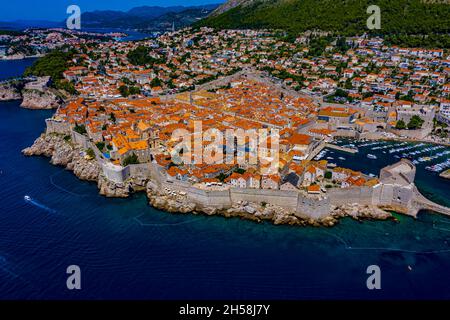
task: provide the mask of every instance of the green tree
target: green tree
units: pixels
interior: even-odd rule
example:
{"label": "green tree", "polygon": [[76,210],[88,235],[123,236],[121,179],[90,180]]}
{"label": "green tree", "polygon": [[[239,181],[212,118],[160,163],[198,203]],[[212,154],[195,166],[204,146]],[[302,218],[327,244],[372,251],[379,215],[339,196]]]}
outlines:
{"label": "green tree", "polygon": [[125,166],[132,164],[139,164],[138,158],[136,154],[134,153],[132,153],[132,154],[126,157],[125,158],[122,163],[124,167]]}
{"label": "green tree", "polygon": [[148,47],[142,46],[139,46],[135,49],[130,51],[127,55],[128,60],[131,64],[136,65],[150,65],[162,63],[163,61],[162,59],[158,59],[151,56],[150,57],[151,51],[152,50]]}
{"label": "green tree", "polygon": [[82,124],[82,125],[75,124],[74,131],[80,134],[86,134],[87,132],[85,127],[86,126]]}
{"label": "green tree", "polygon": [[224,174],[225,173],[221,173],[216,177],[219,181],[224,182],[224,180],[229,176]]}
{"label": "green tree", "polygon": [[448,33],[450,22],[450,6],[443,4],[431,4],[427,1],[417,0],[379,0],[375,1],[367,0],[349,0],[341,1],[319,0],[292,0],[288,1],[252,1],[245,5],[241,5],[217,15],[212,15],[194,24],[194,27],[207,26],[224,29],[257,28],[283,29],[292,38],[301,33],[308,30],[319,30],[337,32],[342,36],[362,34],[368,32],[366,23],[368,16],[366,11],[369,5],[374,4],[378,5],[383,13],[383,26],[381,30],[368,31],[372,34],[378,34],[391,36],[391,41],[414,47],[420,47],[422,42],[432,45],[450,45]]}
{"label": "green tree", "polygon": [[121,85],[118,90],[119,90],[120,94],[124,97],[128,97],[130,94],[128,86],[124,85]]}
{"label": "green tree", "polygon": [[336,42],[336,46],[337,48],[341,53],[345,53],[349,48],[349,46],[347,45],[345,37],[339,37]]}
{"label": "green tree", "polygon": [[63,90],[73,95],[77,94],[77,92],[73,83],[66,80],[60,80],[58,79],[54,81],[54,86],[58,89]]}
{"label": "green tree", "polygon": [[130,88],[129,86],[129,94],[132,95],[140,94],[141,91],[139,87],[135,86],[131,86]]}
{"label": "green tree", "polygon": [[97,148],[101,151],[103,151],[104,147],[105,147],[105,143],[103,142],[97,142],[96,144]]}
{"label": "green tree", "polygon": [[33,75],[36,76],[50,76],[55,82],[63,78],[63,72],[67,69],[69,65],[69,61],[73,58],[73,51],[65,52],[59,50],[55,50],[42,57],[37,60],[29,67],[25,70],[24,75],[27,76]]}
{"label": "green tree", "polygon": [[95,152],[90,148],[86,150],[86,154],[91,158],[95,158]]}
{"label": "green tree", "polygon": [[237,168],[233,170],[235,171],[234,172],[238,173],[239,174],[244,174],[245,172],[245,170],[241,168]]}
{"label": "green tree", "polygon": [[124,84],[128,85],[132,85],[133,84],[131,80],[125,77],[124,76],[121,80]]}
{"label": "green tree", "polygon": [[413,116],[412,116],[407,126],[408,128],[412,130],[421,128],[423,123],[424,123],[424,120],[419,117],[420,116],[415,115]]}
{"label": "green tree", "polygon": [[400,119],[400,120],[397,121],[395,128],[401,130],[406,129],[406,125],[404,121]]}
{"label": "green tree", "polygon": [[153,78],[150,84],[150,85],[153,89],[153,87],[158,87],[162,86],[162,82],[159,78],[155,77],[156,78]]}

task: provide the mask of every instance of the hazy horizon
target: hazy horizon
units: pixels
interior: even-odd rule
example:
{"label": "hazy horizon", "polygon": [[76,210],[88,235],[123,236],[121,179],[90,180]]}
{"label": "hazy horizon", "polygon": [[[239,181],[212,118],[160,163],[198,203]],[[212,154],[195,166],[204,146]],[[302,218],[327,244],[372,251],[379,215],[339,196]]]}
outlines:
{"label": "hazy horizon", "polygon": [[71,5],[78,5],[83,12],[102,10],[127,11],[135,7],[144,6],[158,6],[162,7],[179,6],[191,6],[221,3],[226,0],[187,0],[189,1],[175,0],[160,1],[154,0],[99,0],[95,1],[89,0],[42,0],[37,3],[32,0],[22,0],[20,4],[13,2],[3,4],[0,14],[0,21],[6,22],[27,21],[40,21],[57,22],[61,21],[68,16],[66,12],[67,7]]}

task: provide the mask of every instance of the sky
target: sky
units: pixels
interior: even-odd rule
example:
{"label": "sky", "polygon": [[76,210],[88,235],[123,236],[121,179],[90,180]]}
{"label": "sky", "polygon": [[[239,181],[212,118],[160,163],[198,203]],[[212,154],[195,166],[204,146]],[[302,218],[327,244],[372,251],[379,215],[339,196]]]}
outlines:
{"label": "sky", "polygon": [[1,0],[0,21],[33,20],[38,20],[59,21],[63,20],[68,16],[66,13],[67,7],[71,5],[78,5],[82,12],[98,10],[120,10],[125,11],[134,7],[146,5],[151,6],[166,6],[181,5],[185,6],[218,3],[224,2],[224,0],[14,0],[16,1]]}

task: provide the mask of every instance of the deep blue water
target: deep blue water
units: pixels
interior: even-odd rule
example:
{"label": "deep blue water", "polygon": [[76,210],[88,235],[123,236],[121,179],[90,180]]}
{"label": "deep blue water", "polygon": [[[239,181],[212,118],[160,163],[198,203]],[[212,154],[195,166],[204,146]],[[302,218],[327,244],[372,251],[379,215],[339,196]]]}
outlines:
{"label": "deep blue water", "polygon": [[[107,199],[99,195],[95,184],[80,181],[70,172],[50,164],[46,157],[23,157],[19,151],[31,144],[44,128],[44,119],[51,115],[51,111],[32,111],[19,108],[17,103],[0,103],[0,299],[215,299],[219,298],[248,299],[389,299],[450,299],[450,218],[423,212],[418,220],[400,216],[400,223],[371,221],[360,223],[345,218],[336,228],[304,228],[261,224],[235,219],[189,215],[174,215],[153,209],[147,203],[145,195],[140,194],[128,199]],[[420,188],[436,195],[436,199],[449,204],[449,183],[435,176],[418,172],[418,183]],[[82,272],[82,288],[79,292],[66,290],[66,267],[73,264],[79,265]],[[366,287],[366,267],[375,263],[381,267],[381,290],[369,291]],[[349,161],[349,165],[363,165],[363,158]],[[377,171],[372,162],[364,161],[370,172]],[[31,196],[34,202],[25,202],[24,195]]]}
{"label": "deep blue water", "polygon": [[28,66],[29,66],[37,59],[33,58],[26,58],[28,59],[14,60],[0,60],[0,81],[14,77],[20,76]]}

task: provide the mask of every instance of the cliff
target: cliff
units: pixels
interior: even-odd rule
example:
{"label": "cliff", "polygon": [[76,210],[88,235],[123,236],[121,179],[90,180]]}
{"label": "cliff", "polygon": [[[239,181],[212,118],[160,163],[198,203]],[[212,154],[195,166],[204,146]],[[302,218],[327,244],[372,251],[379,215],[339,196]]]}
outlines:
{"label": "cliff", "polygon": [[42,90],[24,89],[22,92],[23,100],[21,104],[21,107],[32,109],[51,109],[59,107],[63,101],[53,90],[49,89]]}
{"label": "cliff", "polygon": [[60,165],[73,172],[79,179],[88,181],[97,182],[100,194],[109,197],[124,198],[129,196],[133,192],[146,190],[147,180],[137,178],[128,180],[121,184],[112,182],[106,179],[102,173],[102,170],[96,158],[90,160],[84,157],[85,151],[80,145],[73,143],[70,136],[56,133],[50,133],[48,134],[43,134],[34,142],[32,146],[25,149],[21,152],[26,156],[45,156],[51,158],[50,162],[55,165]]}
{"label": "cliff", "polygon": [[129,196],[130,192],[131,186],[127,184],[120,185],[112,182],[108,180],[102,175],[100,175],[98,180],[98,184],[97,184],[99,191],[100,194],[105,196],[108,197],[121,198],[125,198]]}
{"label": "cliff", "polygon": [[22,95],[21,94],[20,89],[18,86],[11,82],[5,82],[0,84],[0,101],[18,100],[22,99]]}
{"label": "cliff", "polygon": [[83,150],[78,146],[70,142],[70,139],[65,139],[63,135],[55,134],[43,134],[37,139],[36,139],[32,146],[23,150],[22,153],[27,156],[45,156],[51,158],[50,162],[55,165],[61,165],[72,171],[80,180],[94,181],[98,181],[98,179],[100,168],[96,160],[87,160],[83,155]]}

